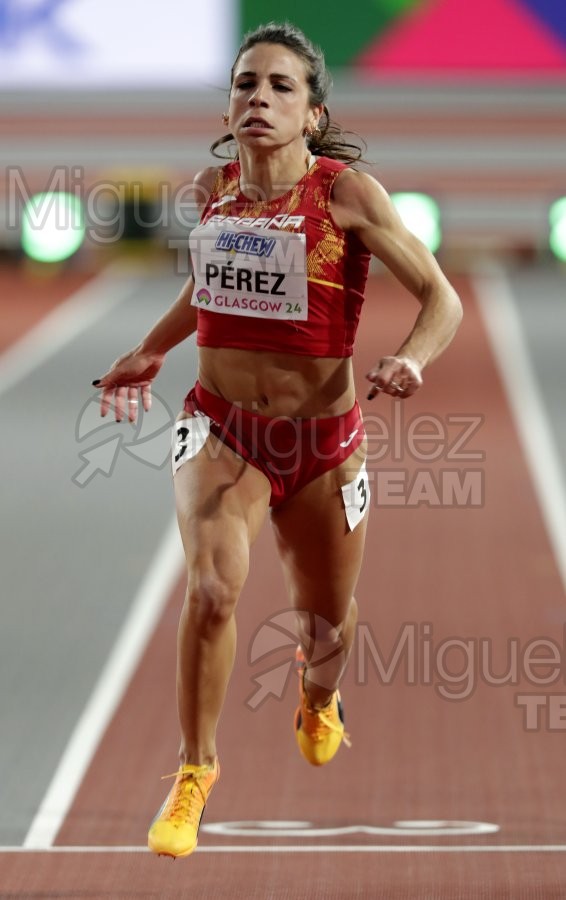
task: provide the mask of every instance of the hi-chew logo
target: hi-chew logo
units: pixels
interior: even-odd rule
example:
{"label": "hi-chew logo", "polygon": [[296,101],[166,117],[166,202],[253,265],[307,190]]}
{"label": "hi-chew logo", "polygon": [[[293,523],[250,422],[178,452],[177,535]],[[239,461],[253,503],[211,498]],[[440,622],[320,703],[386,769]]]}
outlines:
{"label": "hi-chew logo", "polygon": [[233,233],[229,231],[222,231],[216,240],[215,249],[234,252],[259,257],[269,257],[272,253],[277,242],[276,238],[267,238],[257,235],[246,233]]}

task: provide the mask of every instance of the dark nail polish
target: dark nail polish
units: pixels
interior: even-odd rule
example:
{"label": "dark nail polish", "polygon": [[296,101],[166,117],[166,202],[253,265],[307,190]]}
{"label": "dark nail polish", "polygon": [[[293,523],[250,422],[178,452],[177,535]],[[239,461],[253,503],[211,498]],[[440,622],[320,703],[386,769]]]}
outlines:
{"label": "dark nail polish", "polygon": [[95,379],[97,380],[93,380],[92,383],[93,386],[98,386],[100,383],[100,379]]}

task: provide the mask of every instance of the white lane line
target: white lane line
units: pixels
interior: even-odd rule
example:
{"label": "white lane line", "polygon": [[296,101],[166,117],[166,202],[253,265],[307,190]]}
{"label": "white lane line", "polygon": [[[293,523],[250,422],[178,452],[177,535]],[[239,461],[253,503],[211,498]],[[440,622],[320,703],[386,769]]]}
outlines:
{"label": "white lane line", "polygon": [[121,261],[116,261],[51,311],[35,326],[0,355],[0,394],[6,392],[57,353],[67,344],[105,315],[115,306],[130,295],[137,286],[142,284],[143,275],[129,267],[125,267]]}
{"label": "white lane line", "polygon": [[494,358],[499,370],[530,471],[563,586],[566,592],[566,488],[554,437],[547,417],[546,408],[540,391],[519,317],[517,313],[509,281],[503,269],[494,262],[473,272],[473,284],[479,308],[492,348]]}
{"label": "white lane line", "polygon": [[[209,853],[425,853],[566,853],[566,845],[391,845],[300,845],[263,846],[245,845],[199,846],[196,854]],[[53,846],[40,848],[5,846],[0,848],[0,854],[37,853],[76,854],[134,853],[151,853],[146,846]]]}
{"label": "white lane line", "polygon": [[181,573],[184,556],[175,517],[169,527],[134,601],[100,677],[76,725],[38,811],[23,842],[23,849],[50,849],[75,797],[77,791],[92,760],[102,737],[120,702],[166,604],[169,595]]}

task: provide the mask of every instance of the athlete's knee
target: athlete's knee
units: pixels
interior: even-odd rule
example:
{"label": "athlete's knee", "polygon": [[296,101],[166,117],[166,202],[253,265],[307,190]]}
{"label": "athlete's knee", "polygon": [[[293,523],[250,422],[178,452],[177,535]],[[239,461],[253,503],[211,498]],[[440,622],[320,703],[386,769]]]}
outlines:
{"label": "athlete's knee", "polygon": [[341,641],[342,622],[338,622],[332,623],[323,615],[305,611],[297,610],[297,615],[299,626],[299,632],[302,638],[307,641],[309,645],[325,646],[329,648],[340,645]]}
{"label": "athlete's knee", "polygon": [[224,627],[233,615],[241,591],[242,583],[240,579],[223,574],[216,570],[205,571],[189,571],[188,590],[188,600],[193,621],[200,632],[204,634],[210,633],[217,629]]}
{"label": "athlete's knee", "polygon": [[323,613],[314,613],[310,610],[303,610],[296,608],[300,636],[308,645],[317,647],[319,658],[323,655],[322,651],[324,647],[327,653],[338,652],[343,649],[345,638],[349,638],[351,632],[356,626],[358,615],[358,607],[354,597],[341,615],[327,616]]}
{"label": "athlete's knee", "polygon": [[358,618],[359,610],[358,605],[356,599],[352,597],[346,618],[346,622],[352,626],[356,625]]}

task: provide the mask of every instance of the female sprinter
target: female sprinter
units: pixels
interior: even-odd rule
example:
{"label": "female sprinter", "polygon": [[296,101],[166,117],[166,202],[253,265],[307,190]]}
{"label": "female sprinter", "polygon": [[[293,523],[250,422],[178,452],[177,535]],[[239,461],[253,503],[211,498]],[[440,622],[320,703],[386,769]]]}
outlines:
{"label": "female sprinter", "polygon": [[151,385],[169,350],[196,331],[199,350],[198,380],[177,420],[173,469],[178,521],[186,555],[188,586],[178,631],[177,698],[181,734],[180,765],[174,785],[149,830],[149,847],[159,855],[186,856],[195,849],[202,812],[219,773],[215,734],[234,660],[236,605],[248,571],[249,552],[269,509],[290,598],[298,613],[300,700],[294,724],[300,752],[313,766],[328,763],[346,738],[338,686],[353,640],[358,610],[353,594],[361,564],[368,510],[365,433],[353,383],[352,352],[370,258],[374,253],[419,300],[421,307],[412,331],[394,355],[380,359],[368,375],[371,398],[380,391],[405,399],[422,386],[421,370],[441,353],[453,337],[461,318],[460,301],[430,253],[402,224],[385,190],[370,176],[350,167],[360,156],[330,122],[325,103],[330,82],[322,53],[296,27],[271,23],[246,36],[232,68],[228,112],[223,118],[230,132],[210,149],[230,140],[237,145],[236,161],[200,172],[194,184],[202,199],[202,217],[190,240],[193,272],[176,301],[136,348],[117,360],[100,381],[102,416],[114,404],[117,419],[136,416],[139,388],[145,411],[150,407]]}

